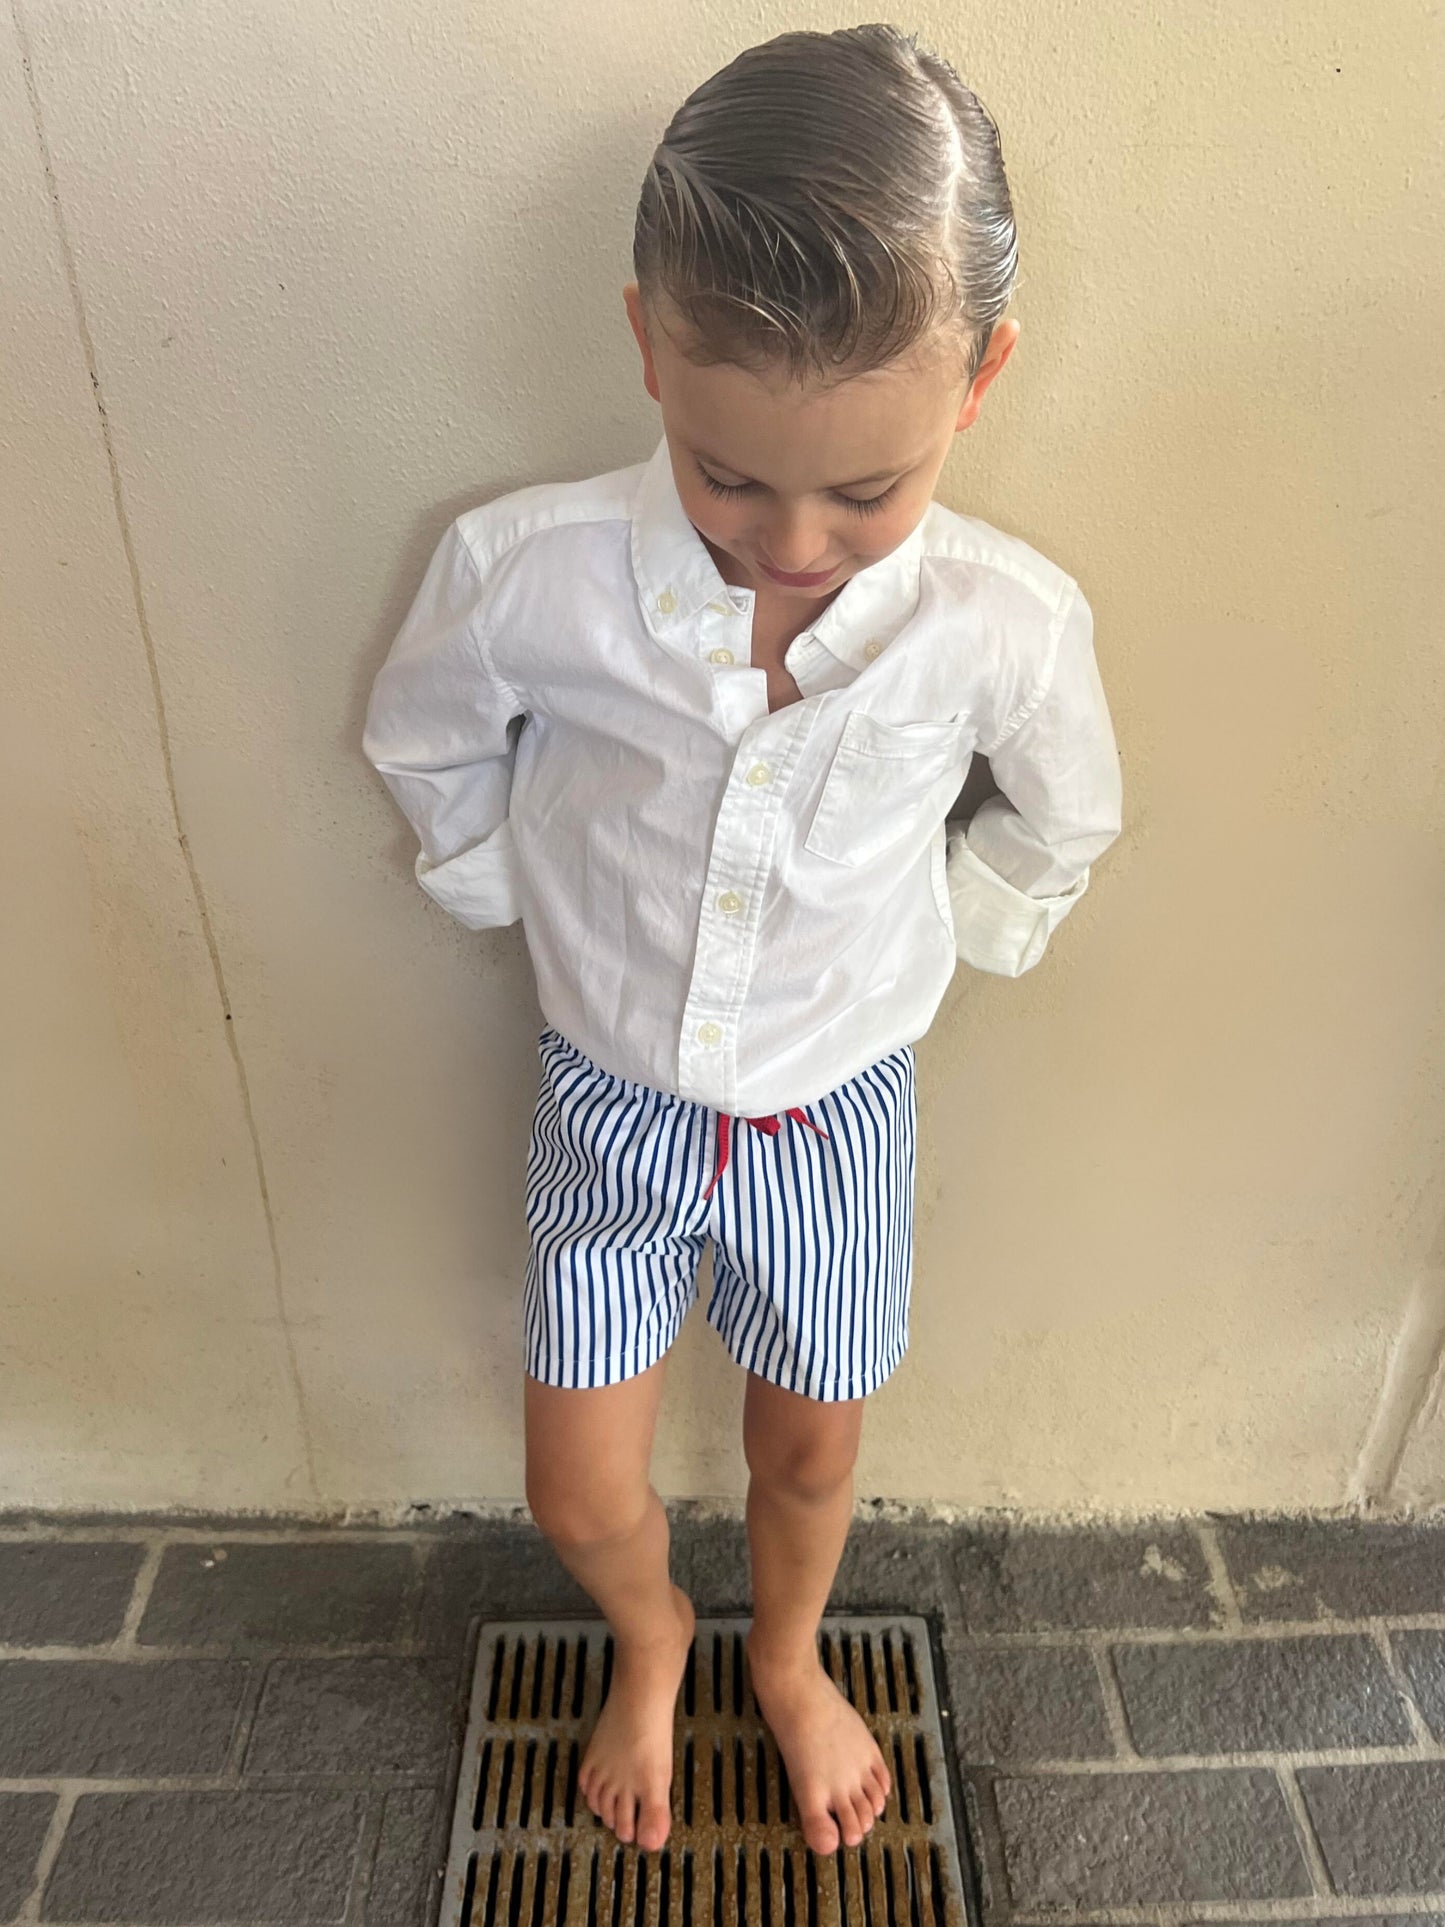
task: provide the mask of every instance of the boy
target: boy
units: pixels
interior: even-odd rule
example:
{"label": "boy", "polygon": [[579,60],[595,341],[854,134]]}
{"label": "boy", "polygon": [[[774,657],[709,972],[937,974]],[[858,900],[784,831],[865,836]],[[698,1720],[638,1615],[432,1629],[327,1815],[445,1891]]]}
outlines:
{"label": "boy", "polygon": [[[1015,226],[994,122],[949,66],[893,28],[788,33],[743,54],[693,93],[672,121],[644,180],[625,306],[665,433],[650,461],[587,480],[527,487],[461,515],[446,533],[372,691],[363,746],[417,832],[420,885],[471,929],[522,920],[546,1022],[527,1173],[526,1371],[527,1495],[535,1520],[606,1616],[617,1643],[612,1685],[579,1775],[587,1802],[620,1839],[656,1850],[668,1834],[674,1703],[692,1633],[692,1605],[669,1580],[667,1519],[647,1474],[665,1356],[688,1307],[706,1238],[716,1245],[709,1319],[747,1375],[744,1424],[754,1607],[748,1650],[754,1690],[783,1755],[805,1839],[820,1854],[863,1839],[891,1791],[880,1749],[821,1668],[815,1638],[847,1532],[863,1404],[906,1349],[914,1150],[913,1042],[927,1030],[958,960],[1008,976],[1032,967],[1120,827],[1119,761],[1092,648],[1092,613],[1073,579],[1024,543],[931,501],[943,461],[1014,349]],[[962,831],[945,824],[975,749],[988,755],[998,787]]]}

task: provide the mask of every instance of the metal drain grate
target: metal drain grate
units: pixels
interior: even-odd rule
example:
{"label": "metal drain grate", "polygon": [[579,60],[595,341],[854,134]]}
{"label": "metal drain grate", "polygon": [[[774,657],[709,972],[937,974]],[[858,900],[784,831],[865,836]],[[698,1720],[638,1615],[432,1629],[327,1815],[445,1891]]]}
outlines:
{"label": "metal drain grate", "polygon": [[494,1622],[482,1624],[439,1927],[810,1927],[965,1927],[968,1917],[926,1623],[917,1617],[827,1619],[820,1642],[828,1673],[867,1720],[890,1768],[894,1785],[885,1814],[861,1846],[826,1857],[813,1855],[796,1830],[782,1761],[757,1709],[748,1677],[742,1619],[700,1620],[677,1707],[672,1833],[660,1853],[622,1847],[591,1813],[576,1786],[581,1757],[611,1677],[612,1642],[603,1622]]}

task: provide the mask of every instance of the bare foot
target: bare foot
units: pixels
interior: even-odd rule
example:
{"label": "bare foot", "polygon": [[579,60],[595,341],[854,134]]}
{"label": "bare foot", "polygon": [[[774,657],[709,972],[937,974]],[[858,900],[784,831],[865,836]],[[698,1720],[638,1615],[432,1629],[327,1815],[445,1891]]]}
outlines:
{"label": "bare foot", "polygon": [[841,1843],[856,1846],[883,1813],[892,1783],[880,1750],[865,1723],[826,1674],[815,1651],[780,1664],[757,1657],[750,1638],[748,1645],[750,1670],[758,1703],[782,1754],[805,1841],[816,1853],[833,1854]]}
{"label": "bare foot", "polygon": [[694,1611],[688,1598],[677,1586],[672,1587],[675,1622],[659,1627],[656,1639],[627,1647],[618,1641],[608,1695],[582,1761],[577,1783],[593,1813],[625,1844],[634,1841],[647,1852],[661,1848],[669,1833],[675,1705],[694,1631]]}

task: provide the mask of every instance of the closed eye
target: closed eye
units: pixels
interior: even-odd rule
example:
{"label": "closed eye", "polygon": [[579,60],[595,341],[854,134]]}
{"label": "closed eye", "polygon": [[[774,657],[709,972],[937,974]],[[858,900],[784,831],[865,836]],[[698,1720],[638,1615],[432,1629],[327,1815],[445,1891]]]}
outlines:
{"label": "closed eye", "polygon": [[[832,497],[852,512],[862,515],[878,512],[896,492],[898,484],[894,483],[879,495],[871,498],[854,498],[834,492]],[[718,498],[736,499],[749,493],[757,484],[723,485],[698,464],[698,473],[707,489]]]}

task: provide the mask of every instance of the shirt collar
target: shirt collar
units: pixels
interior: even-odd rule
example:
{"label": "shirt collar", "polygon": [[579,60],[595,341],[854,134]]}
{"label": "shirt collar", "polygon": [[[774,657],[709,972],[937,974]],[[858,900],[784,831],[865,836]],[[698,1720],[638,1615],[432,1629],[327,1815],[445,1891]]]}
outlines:
{"label": "shirt collar", "polygon": [[[631,528],[631,554],[643,618],[651,632],[667,646],[677,646],[688,626],[710,605],[719,614],[730,608],[751,609],[754,591],[725,584],[705,543],[686,514],[676,488],[665,434],[642,470],[634,498]],[[912,614],[917,604],[925,528],[929,518],[926,513],[904,542],[886,556],[850,577],[813,625],[810,632],[836,657],[860,671],[877,656]]]}

